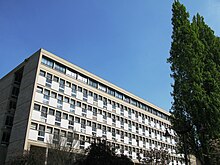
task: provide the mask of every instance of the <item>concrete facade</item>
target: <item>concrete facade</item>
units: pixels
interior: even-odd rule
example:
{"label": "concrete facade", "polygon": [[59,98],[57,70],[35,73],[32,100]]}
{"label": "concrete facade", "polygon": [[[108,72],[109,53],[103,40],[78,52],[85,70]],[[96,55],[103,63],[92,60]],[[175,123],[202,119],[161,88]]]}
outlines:
{"label": "concrete facade", "polygon": [[[110,144],[118,148],[117,152],[125,154],[136,161],[138,152],[143,159],[146,151],[153,148],[166,148],[172,156],[173,164],[181,164],[175,153],[175,144],[173,131],[169,130],[171,137],[164,137],[165,129],[170,127],[169,117],[169,113],[162,109],[128,92],[77,66],[72,64],[61,58],[43,49],[40,49],[12,71],[0,80],[0,130],[0,140],[1,144],[0,149],[0,164],[8,160],[16,154],[25,150],[29,150],[31,146],[36,146],[47,147],[50,139],[56,140],[55,137],[59,135],[67,139],[67,144],[72,134],[79,141],[75,147],[83,149],[89,146],[95,137],[103,137],[107,139]],[[11,99],[17,103],[11,116],[13,116],[13,123],[6,129],[6,119],[11,108],[9,108]],[[16,97],[12,96],[14,85],[20,90]],[[21,79],[19,83],[15,81],[15,74],[21,75]],[[10,138],[5,140],[5,129],[9,132]]]}

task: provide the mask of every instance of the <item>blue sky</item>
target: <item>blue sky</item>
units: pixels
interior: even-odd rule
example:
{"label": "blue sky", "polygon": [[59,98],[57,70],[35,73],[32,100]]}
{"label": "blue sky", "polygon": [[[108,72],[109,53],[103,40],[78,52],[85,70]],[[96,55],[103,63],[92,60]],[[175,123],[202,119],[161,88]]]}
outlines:
{"label": "blue sky", "polygon": [[[172,99],[169,93],[172,91],[169,65],[165,62],[169,55],[172,28],[171,23],[171,14],[172,1],[138,0],[66,0],[62,1],[54,0],[0,0],[0,55],[1,59],[0,66],[0,78],[41,47],[75,64],[148,101],[166,110],[170,110]],[[192,1],[182,0],[182,1],[192,16],[198,12],[204,16],[206,22],[215,32],[219,37],[220,31],[220,0]]]}

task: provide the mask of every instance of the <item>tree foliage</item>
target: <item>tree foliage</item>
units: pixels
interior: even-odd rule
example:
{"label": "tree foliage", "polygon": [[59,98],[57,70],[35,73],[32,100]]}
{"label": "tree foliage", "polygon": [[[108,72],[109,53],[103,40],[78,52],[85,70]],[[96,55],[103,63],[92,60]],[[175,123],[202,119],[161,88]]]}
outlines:
{"label": "tree foliage", "polygon": [[62,137],[58,136],[54,142],[54,137],[51,144],[50,142],[47,149],[48,151],[46,156],[46,148],[41,147],[37,147],[33,146],[34,150],[33,151],[32,147],[30,151],[25,151],[24,153],[18,154],[11,159],[7,164],[12,165],[26,165],[24,164],[33,165],[38,165],[45,164],[46,161],[48,165],[104,165],[102,164],[109,165],[133,165],[133,161],[123,154],[119,155],[116,154],[116,150],[113,146],[108,146],[106,140],[98,141],[93,142],[88,149],[84,150],[85,149],[81,150],[75,148],[71,148],[76,144],[73,140],[73,144],[67,146],[66,140]]}
{"label": "tree foliage", "polygon": [[210,164],[210,159],[209,152],[210,148],[209,143],[210,139],[215,139],[219,137],[220,133],[220,80],[220,41],[218,37],[216,37],[210,27],[205,23],[203,18],[198,14],[194,16],[192,22],[189,21],[189,14],[186,10],[185,6],[179,3],[179,1],[174,1],[172,11],[173,12],[172,21],[173,28],[170,55],[168,61],[171,65],[171,69],[172,73],[171,76],[174,80],[172,97],[173,96],[174,101],[171,110],[171,121],[173,125],[173,128],[177,133],[179,137],[179,146],[181,150],[184,142],[187,146],[188,152],[196,156],[200,160],[202,164]]}
{"label": "tree foliage", "polygon": [[144,161],[140,161],[144,164],[148,164],[150,165],[154,164],[159,165],[164,165],[169,164],[171,160],[171,156],[168,151],[162,148],[160,149],[161,150],[157,149],[153,148],[155,149],[148,150],[145,154],[144,156],[146,157],[142,160]]}
{"label": "tree foliage", "polygon": [[68,138],[58,135],[55,134],[54,136],[49,139],[48,144],[47,165],[68,165],[77,164],[78,161],[82,161],[80,160],[83,159],[85,153],[84,150],[77,149],[79,144],[79,141],[75,139],[74,139],[73,135],[67,139]]}
{"label": "tree foliage", "polygon": [[110,146],[108,146],[106,141],[104,140],[103,140],[99,142],[93,142],[89,148],[88,151],[87,157],[83,160],[81,164],[86,165],[104,165],[102,164],[109,165],[133,165],[133,164],[132,160],[127,157],[128,156],[122,155],[116,155],[115,150],[115,148],[113,148]]}
{"label": "tree foliage", "polygon": [[11,165],[34,165],[45,164],[45,149],[42,150],[42,147],[33,147],[32,150],[29,151],[27,150],[22,153],[18,153],[12,157],[10,158],[8,162],[6,162],[6,164]]}
{"label": "tree foliage", "polygon": [[210,147],[210,151],[209,155],[211,160],[211,164],[220,164],[220,139],[212,139],[212,141],[211,139],[209,143]]}

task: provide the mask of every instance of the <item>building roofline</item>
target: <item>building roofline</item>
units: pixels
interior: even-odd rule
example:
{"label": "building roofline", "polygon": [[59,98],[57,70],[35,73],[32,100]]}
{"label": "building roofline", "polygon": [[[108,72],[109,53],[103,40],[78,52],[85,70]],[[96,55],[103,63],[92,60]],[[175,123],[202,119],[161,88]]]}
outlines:
{"label": "building roofline", "polygon": [[28,58],[24,59],[24,61],[19,64],[5,75],[4,76],[0,78],[0,81],[9,75],[13,73],[17,70],[21,69],[25,64],[31,57],[36,55],[37,53],[39,55],[42,49],[40,49],[34,53],[30,56]]}

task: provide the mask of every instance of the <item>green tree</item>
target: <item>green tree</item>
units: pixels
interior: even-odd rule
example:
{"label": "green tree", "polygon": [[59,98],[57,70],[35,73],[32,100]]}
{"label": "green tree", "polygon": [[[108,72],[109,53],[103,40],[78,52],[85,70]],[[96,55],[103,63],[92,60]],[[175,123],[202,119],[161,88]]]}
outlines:
{"label": "green tree", "polygon": [[210,148],[210,153],[211,163],[214,164],[220,164],[220,139],[213,139],[209,142]]}
{"label": "green tree", "polygon": [[172,13],[173,11],[172,22],[173,28],[171,49],[170,52],[170,57],[167,61],[171,64],[172,78],[174,79],[173,90],[172,94],[174,101],[172,104],[171,113],[171,121],[173,125],[173,129],[177,132],[179,139],[179,148],[181,152],[189,153],[195,155],[200,160],[202,164],[210,164],[210,160],[209,149],[210,151],[209,143],[210,139],[215,139],[219,136],[220,130],[219,126],[220,122],[220,53],[220,45],[219,38],[215,36],[213,31],[205,23],[203,18],[198,14],[194,16],[191,24],[189,20],[189,14],[184,6],[177,1],[173,3]]}
{"label": "green tree", "polygon": [[8,165],[34,165],[45,164],[45,149],[41,147],[32,147],[32,150],[28,151],[24,151],[23,153],[17,153],[17,154],[10,158],[8,162],[5,163]]}
{"label": "green tree", "polygon": [[155,148],[150,150],[149,150],[145,153],[144,157],[146,157],[141,161],[143,164],[152,165],[164,165],[169,164],[171,160],[171,156],[168,151],[162,148],[160,150]]}
{"label": "green tree", "polygon": [[92,143],[88,150],[88,153],[86,157],[81,163],[81,164],[86,165],[104,165],[102,164],[109,165],[133,165],[133,164],[132,160],[127,157],[128,156],[122,155],[116,155],[115,153],[115,149],[107,145],[106,139],[101,141],[96,141]]}
{"label": "green tree", "polygon": [[74,138],[74,134],[69,135],[68,137],[62,136],[58,134],[53,134],[55,135],[51,136],[48,142],[48,148],[47,161],[47,165],[68,165],[77,164],[77,162],[84,158],[84,154],[85,154],[84,150],[80,149],[77,149],[79,144],[79,142],[78,140]]}

